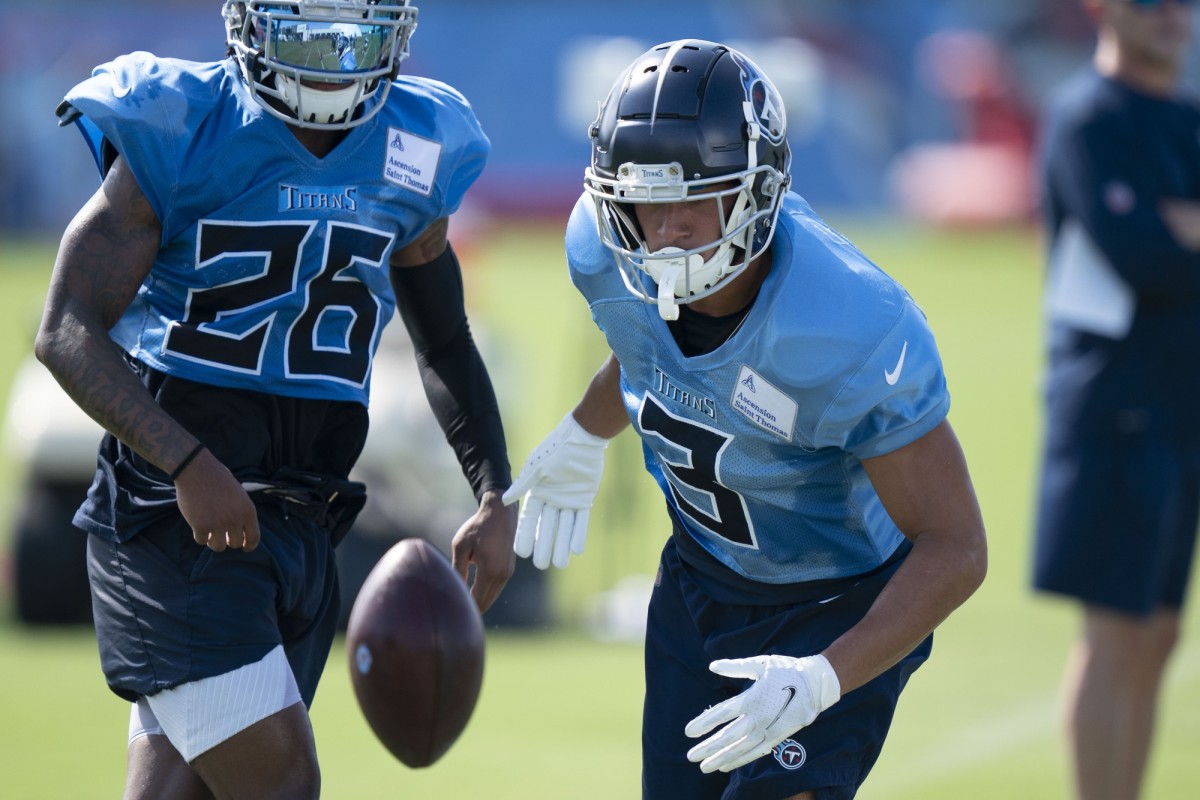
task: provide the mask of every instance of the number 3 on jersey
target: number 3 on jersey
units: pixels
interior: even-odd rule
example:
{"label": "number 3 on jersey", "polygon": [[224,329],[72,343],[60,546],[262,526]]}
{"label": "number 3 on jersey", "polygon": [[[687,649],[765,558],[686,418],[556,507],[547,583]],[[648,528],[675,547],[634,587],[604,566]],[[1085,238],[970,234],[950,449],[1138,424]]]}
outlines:
{"label": "number 3 on jersey", "polygon": [[664,447],[655,448],[677,505],[683,513],[716,535],[740,546],[758,548],[743,496],[721,483],[720,458],[732,440],[732,436],[671,414],[652,397],[645,396],[639,415],[639,425],[646,436],[658,437],[680,455],[668,458]]}
{"label": "number 3 on jersey", "polygon": [[[217,270],[208,288],[190,290],[185,318],[170,328],[163,349],[180,357],[237,372],[260,373],[278,311],[294,307],[300,297],[304,306],[285,333],[285,373],[290,377],[319,378],[362,387],[367,379],[372,351],[381,325],[381,302],[368,286],[347,272],[356,262],[379,268],[394,237],[370,229],[334,223],[328,226],[328,243],[321,269],[305,283],[299,281],[304,249],[316,224],[312,223],[229,223],[201,221],[198,234],[197,270]],[[338,328],[337,343],[321,343],[319,333],[322,325]],[[237,317],[255,322],[236,332],[221,322]]]}

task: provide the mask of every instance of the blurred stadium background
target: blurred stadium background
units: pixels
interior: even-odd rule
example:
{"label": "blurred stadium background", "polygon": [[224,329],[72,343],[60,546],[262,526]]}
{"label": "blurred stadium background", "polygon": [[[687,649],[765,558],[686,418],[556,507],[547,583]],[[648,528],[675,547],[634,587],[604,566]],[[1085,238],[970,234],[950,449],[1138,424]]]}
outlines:
{"label": "blurred stadium background", "polygon": [[[1055,690],[1075,616],[1062,604],[1031,596],[1025,584],[1039,415],[1041,256],[1031,158],[1046,94],[1090,56],[1093,32],[1075,0],[610,0],[605,4],[529,0],[417,0],[421,22],[405,71],[445,80],[468,96],[494,145],[489,166],[450,230],[466,266],[473,323],[497,382],[514,466],[573,403],[605,351],[561,264],[561,230],[588,157],[585,130],[616,73],[647,46],[685,36],[723,40],[746,51],[775,79],[788,104],[796,189],[912,291],[929,315],[944,352],[955,403],[951,416],[968,452],[989,527],[993,562],[986,586],[939,632],[935,658],[914,678],[883,757],[860,797],[869,800],[1066,797],[1058,731]],[[28,357],[58,235],[97,184],[94,165],[75,131],[56,131],[52,112],[65,91],[102,61],[136,48],[201,61],[224,55],[220,0],[47,0],[24,5],[0,2],[0,271],[0,409],[6,409],[0,453],[0,798],[116,797],[123,772],[125,705],[104,690],[89,626],[77,535],[65,527],[83,479],[89,478],[97,430],[73,425],[73,411]],[[431,771],[405,772],[375,743],[354,706],[342,651],[335,648],[314,712],[328,797],[626,798],[638,795],[641,614],[667,524],[631,435],[612,447],[586,553],[565,572],[548,575],[523,567],[489,619],[489,668],[477,714],[457,747]],[[397,535],[422,535],[446,544],[470,500],[414,386],[401,337],[376,375],[372,439],[359,471],[372,487],[372,501],[342,554],[349,587]],[[1200,797],[1200,777],[1193,766],[1200,728],[1200,621],[1194,611],[1170,677],[1147,799]]]}
{"label": "blurred stadium background", "polygon": [[[922,213],[953,218],[1020,216],[1028,206],[1028,185],[1018,159],[1028,151],[1033,119],[1046,91],[1086,56],[1092,38],[1075,0],[855,0],[740,0],[736,3],[705,0],[611,0],[604,4],[545,1],[438,0],[424,4],[407,71],[444,80],[466,93],[494,143],[493,159],[473,198],[480,213],[559,214],[578,192],[580,164],[587,156],[586,128],[617,72],[650,44],[683,36],[724,40],[742,48],[776,80],[787,102],[799,186],[817,207],[875,211],[893,208],[898,199]],[[133,48],[205,61],[224,54],[219,0],[109,0],[43,0],[36,4],[3,3],[0,12],[5,37],[0,52],[0,97],[10,112],[0,137],[4,161],[0,228],[57,231],[93,187],[88,154],[49,132],[57,99],[95,64]]]}

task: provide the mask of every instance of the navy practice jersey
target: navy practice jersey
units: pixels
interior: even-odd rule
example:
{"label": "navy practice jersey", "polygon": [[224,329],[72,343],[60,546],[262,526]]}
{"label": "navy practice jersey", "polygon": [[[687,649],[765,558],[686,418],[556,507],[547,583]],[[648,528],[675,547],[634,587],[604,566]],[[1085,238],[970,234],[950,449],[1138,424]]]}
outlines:
{"label": "navy practice jersey", "polygon": [[427,78],[399,77],[381,111],[367,123],[352,129],[326,158],[317,158],[302,146],[284,123],[265,112],[249,93],[234,61],[195,63],[134,53],[99,67],[66,95],[103,171],[109,145],[126,160],[163,226],[162,247],[152,271],[110,335],[132,356],[162,372],[209,384],[290,396],[367,403],[372,356],[396,305],[387,265],[393,249],[410,244],[433,220],[453,213],[484,166],[490,146],[465,99],[452,88]]}
{"label": "navy practice jersey", "polygon": [[1162,198],[1200,199],[1200,108],[1186,100],[1153,98],[1088,69],[1060,90],[1049,118],[1042,157],[1046,226],[1050,247],[1046,294],[1050,363],[1047,385],[1051,437],[1088,437],[1100,431],[1133,433],[1155,427],[1200,441],[1193,399],[1200,393],[1200,372],[1194,368],[1196,347],[1200,342],[1200,254],[1183,248],[1165,226],[1158,204]]}
{"label": "navy practice jersey", "polygon": [[586,196],[576,205],[567,232],[567,254],[571,275],[621,365],[621,387],[627,411],[643,441],[646,464],[687,533],[719,561],[746,579],[775,584],[842,578],[874,570],[894,552],[904,538],[882,506],[859,460],[895,451],[933,429],[948,414],[949,398],[940,358],[925,317],[907,293],[844,238],[824,224],[798,195],[788,194],[773,242],[771,269],[741,327],[714,352],[685,358],[655,307],[628,291],[612,255],[598,240],[594,202]]}

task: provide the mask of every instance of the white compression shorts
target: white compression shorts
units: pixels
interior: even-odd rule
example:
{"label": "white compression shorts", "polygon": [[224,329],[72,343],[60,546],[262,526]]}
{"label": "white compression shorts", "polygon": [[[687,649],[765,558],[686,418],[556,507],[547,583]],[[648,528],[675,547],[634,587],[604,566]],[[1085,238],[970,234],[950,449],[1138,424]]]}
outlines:
{"label": "white compression shorts", "polygon": [[180,754],[188,762],[264,718],[302,700],[292,671],[280,644],[259,661],[220,675],[184,684],[138,700],[132,707],[129,729],[129,743],[144,735],[165,735]]}

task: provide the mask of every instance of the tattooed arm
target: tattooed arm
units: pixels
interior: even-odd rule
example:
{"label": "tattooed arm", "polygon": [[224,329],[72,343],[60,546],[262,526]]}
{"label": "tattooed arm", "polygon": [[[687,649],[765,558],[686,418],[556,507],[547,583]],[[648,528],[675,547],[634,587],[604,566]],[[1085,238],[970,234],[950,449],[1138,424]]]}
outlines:
{"label": "tattooed arm", "polygon": [[[123,353],[107,334],[131,302],[156,260],[163,228],[123,158],[116,159],[99,190],[72,220],[62,238],[35,347],[36,355],[75,402],[107,430],[167,474],[177,471],[200,442],[161,408],[125,362]],[[207,450],[200,451],[175,478],[180,509],[192,527],[197,541],[219,551],[227,546],[253,549],[260,537],[253,505],[233,475]]]}

